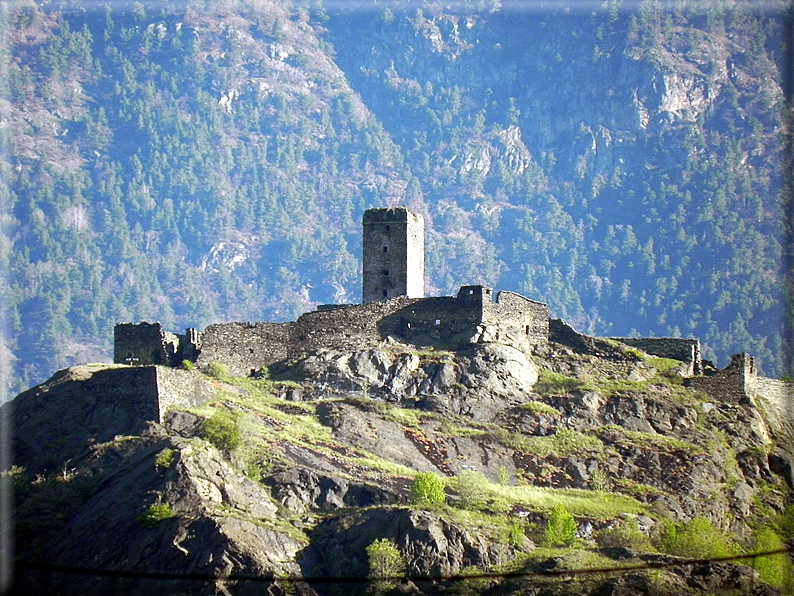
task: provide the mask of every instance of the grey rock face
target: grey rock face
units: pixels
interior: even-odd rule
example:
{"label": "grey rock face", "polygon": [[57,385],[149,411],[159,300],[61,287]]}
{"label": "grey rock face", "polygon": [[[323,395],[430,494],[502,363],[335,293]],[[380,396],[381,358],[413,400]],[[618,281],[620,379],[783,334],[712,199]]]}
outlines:
{"label": "grey rock face", "polygon": [[491,419],[508,405],[525,402],[538,377],[538,367],[526,354],[514,348],[498,344],[482,344],[451,355],[441,352],[437,356],[432,352],[421,355],[415,353],[370,349],[353,352],[321,351],[293,364],[288,370],[280,373],[279,378],[301,381],[309,385],[301,394],[304,399],[318,399],[356,394],[384,398],[390,401],[418,400],[428,408],[442,413],[461,414],[484,420]]}
{"label": "grey rock face", "polygon": [[[311,534],[312,545],[305,555],[305,560],[314,567],[311,572],[333,576],[366,574],[368,570],[365,548],[377,538],[383,537],[393,541],[406,559],[408,575],[451,576],[468,566],[491,567],[509,559],[515,553],[515,549],[507,546],[497,547],[478,535],[429,511],[400,509],[381,509],[363,512],[330,520],[317,527]],[[530,550],[535,546],[528,542],[523,548]]]}

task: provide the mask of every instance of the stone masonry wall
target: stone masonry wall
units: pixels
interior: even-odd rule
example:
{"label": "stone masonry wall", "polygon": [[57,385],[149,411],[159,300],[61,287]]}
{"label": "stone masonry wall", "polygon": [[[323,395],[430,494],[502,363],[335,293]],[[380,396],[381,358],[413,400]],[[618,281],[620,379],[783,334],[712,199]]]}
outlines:
{"label": "stone masonry wall", "polygon": [[85,381],[85,386],[99,402],[110,403],[127,411],[144,420],[160,421],[160,412],[157,385],[157,370],[155,366],[135,366],[111,368],[95,371],[90,378]]}
{"label": "stone masonry wall", "polygon": [[262,368],[287,358],[289,347],[292,342],[292,334],[295,323],[277,323],[261,322],[259,323],[227,323],[210,325],[201,335],[201,350],[196,363],[201,370],[207,370],[210,364],[215,361],[225,364],[229,369],[230,374],[237,376],[249,376],[253,370]]}
{"label": "stone masonry wall", "polygon": [[126,323],[116,325],[114,329],[114,363],[125,364],[132,364],[142,366],[158,364],[171,365],[171,354],[167,350],[165,335],[159,322],[155,323],[142,322],[138,324]]}
{"label": "stone masonry wall", "polygon": [[377,343],[383,341],[389,334],[381,325],[381,321],[408,306],[417,303],[420,299],[412,299],[405,296],[400,296],[390,300],[370,302],[363,304],[328,310],[315,311],[301,315],[295,323],[290,356],[295,357],[302,353],[319,350],[331,346],[343,349],[353,347],[359,348],[368,343]]}
{"label": "stone masonry wall", "polygon": [[167,410],[183,409],[199,405],[216,398],[216,391],[213,383],[194,374],[184,370],[162,367],[154,367],[158,406],[157,421],[162,422]]}
{"label": "stone masonry wall", "polygon": [[478,326],[482,319],[482,303],[478,300],[462,300],[457,297],[433,297],[418,301],[397,312],[382,324],[382,329],[389,335],[393,335],[411,343],[422,346],[431,346],[442,349],[454,349],[466,346],[476,340]]}
{"label": "stone masonry wall", "polygon": [[332,347],[339,349],[355,348],[387,341],[390,336],[418,345],[450,349],[459,349],[478,342],[499,342],[527,351],[547,341],[549,330],[548,311],[545,305],[511,292],[501,292],[496,302],[492,302],[492,289],[479,286],[464,286],[455,297],[413,298],[401,296],[388,300],[324,309],[302,315],[292,323],[228,323],[211,325],[201,334],[189,329],[185,337],[164,333],[158,324],[118,325],[116,329],[116,345],[117,359],[133,353],[141,356],[131,364],[151,365],[156,357],[143,358],[156,352],[161,363],[176,366],[186,355],[181,344],[198,347],[197,366],[206,372],[213,361],[224,363],[233,376],[247,376],[257,370],[310,352]]}
{"label": "stone masonry wall", "polygon": [[727,367],[710,376],[694,377],[686,379],[686,385],[695,389],[702,391],[714,399],[723,401],[740,402],[746,399],[748,395],[748,378],[755,375],[753,359],[746,354],[735,354]]}
{"label": "stone masonry wall", "polygon": [[754,396],[763,399],[769,413],[773,415],[778,419],[787,421],[789,425],[794,425],[794,383],[779,380],[756,376],[751,376],[748,380],[748,390]]}
{"label": "stone masonry wall", "polygon": [[387,300],[397,296],[406,296],[414,298],[424,297],[424,224],[422,216],[402,207],[392,209],[372,209],[365,211],[362,222],[363,230],[362,246],[363,250],[362,263],[362,302]]}
{"label": "stone masonry wall", "polygon": [[[496,302],[483,301],[483,324],[498,330],[496,340],[529,352],[533,347],[544,345],[548,342],[549,334],[549,317],[548,308],[545,304],[528,299],[518,294],[507,291],[501,291],[497,296]],[[488,340],[487,335],[480,340]]]}

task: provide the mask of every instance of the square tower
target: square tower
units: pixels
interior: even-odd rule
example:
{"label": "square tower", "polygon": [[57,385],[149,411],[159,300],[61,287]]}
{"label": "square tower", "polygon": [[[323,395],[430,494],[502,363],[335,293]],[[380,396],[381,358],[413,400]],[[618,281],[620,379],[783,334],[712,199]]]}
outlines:
{"label": "square tower", "polygon": [[363,220],[363,302],[386,300],[398,296],[407,296],[413,298],[424,298],[424,222],[422,216],[403,207],[388,209],[371,209],[364,212]]}

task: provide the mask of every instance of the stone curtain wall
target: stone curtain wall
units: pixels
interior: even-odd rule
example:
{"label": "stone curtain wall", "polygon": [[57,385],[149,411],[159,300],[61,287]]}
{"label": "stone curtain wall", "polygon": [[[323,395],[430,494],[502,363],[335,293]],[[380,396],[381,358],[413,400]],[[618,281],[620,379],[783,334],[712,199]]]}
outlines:
{"label": "stone curtain wall", "polygon": [[90,378],[85,381],[85,386],[96,400],[103,403],[112,404],[133,414],[140,419],[160,421],[160,412],[157,385],[157,369],[153,366],[138,366],[134,367],[120,367],[95,371]]}
{"label": "stone curtain wall", "polygon": [[188,371],[163,367],[154,367],[157,399],[157,421],[162,422],[167,411],[184,409],[202,404],[216,398],[216,391],[212,382],[202,378]]}
{"label": "stone curtain wall", "polygon": [[196,363],[199,368],[206,371],[212,362],[217,361],[226,365],[233,376],[249,376],[253,370],[262,368],[287,358],[289,347],[292,341],[292,330],[296,323],[261,323],[228,323],[211,325],[201,335],[201,350]]}
{"label": "stone curtain wall", "polygon": [[775,416],[779,422],[786,421],[790,429],[794,423],[794,383],[764,377],[752,376],[748,380],[748,389],[752,395],[762,399],[769,414]]}
{"label": "stone curtain wall", "polygon": [[478,333],[477,329],[482,319],[482,304],[479,300],[463,299],[456,297],[434,297],[420,300],[397,312],[382,324],[382,329],[389,335],[393,335],[413,344],[421,346],[430,346],[441,349],[457,349],[468,345],[475,341]]}
{"label": "stone curtain wall", "polygon": [[377,344],[381,342],[389,335],[393,334],[389,328],[381,326],[381,321],[408,306],[417,303],[420,299],[412,299],[405,296],[400,296],[390,300],[373,302],[334,309],[317,311],[304,314],[296,320],[290,353],[291,358],[301,354],[330,347],[345,349],[352,347],[358,349],[366,345]]}
{"label": "stone curtain wall", "polygon": [[746,354],[737,354],[732,357],[731,363],[725,368],[711,376],[695,377],[686,380],[685,384],[697,390],[703,391],[715,400],[738,402],[746,399],[748,395],[748,377],[755,376],[752,358]]}
{"label": "stone curtain wall", "polygon": [[329,347],[344,349],[380,345],[391,336],[421,346],[457,349],[476,343],[499,342],[529,352],[533,347],[547,343],[549,331],[548,311],[545,305],[511,292],[501,292],[496,303],[491,301],[492,289],[479,286],[466,286],[454,297],[416,298],[401,296],[388,300],[323,309],[302,315],[297,321],[288,323],[228,323],[211,325],[200,334],[190,329],[185,336],[164,333],[158,324],[118,325],[116,329],[116,361],[123,363],[130,352],[139,358],[131,364],[152,365],[157,356],[161,364],[177,366],[186,355],[184,345],[193,349],[200,344],[200,351],[195,361],[200,370],[207,371],[212,362],[222,362],[233,376],[247,376],[259,369]]}
{"label": "stone curtain wall", "polygon": [[694,339],[672,338],[636,338],[615,337],[611,338],[629,346],[637,348],[653,356],[678,360],[690,364],[688,375],[697,375],[701,373],[701,353],[699,340]]}

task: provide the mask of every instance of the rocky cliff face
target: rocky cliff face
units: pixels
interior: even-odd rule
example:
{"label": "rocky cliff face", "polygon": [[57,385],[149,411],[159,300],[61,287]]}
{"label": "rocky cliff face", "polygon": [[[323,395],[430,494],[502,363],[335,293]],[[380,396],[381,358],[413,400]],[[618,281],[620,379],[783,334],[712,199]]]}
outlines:
{"label": "rocky cliff face", "polygon": [[[792,444],[786,426],[766,417],[763,396],[741,402],[715,400],[682,385],[680,374],[687,366],[601,340],[612,352],[600,358],[553,343],[531,355],[493,343],[454,352],[423,350],[395,342],[353,351],[324,349],[278,367],[275,379],[215,378],[219,399],[188,411],[172,410],[160,424],[110,410],[87,384],[107,367],[79,367],[63,371],[8,403],[14,434],[15,466],[3,474],[14,486],[19,591],[58,593],[262,593],[332,594],[365,591],[373,567],[366,549],[377,539],[389,539],[399,553],[413,593],[432,594],[465,589],[496,594],[529,586],[552,593],[670,593],[687,586],[695,591],[740,590],[764,583],[751,569],[730,562],[705,568],[680,564],[663,533],[676,523],[704,517],[720,538],[749,550],[760,528],[775,526],[792,497]],[[576,519],[578,537],[574,548],[547,548],[544,530],[553,504],[562,502]],[[428,471],[444,479],[446,504],[424,505],[410,499],[415,473]],[[621,566],[669,563],[662,571],[578,576],[574,584],[558,581],[557,573],[589,567]],[[466,580],[452,576],[502,571],[530,574],[518,585],[500,576]],[[635,535],[618,533],[627,519],[637,526]]]}

